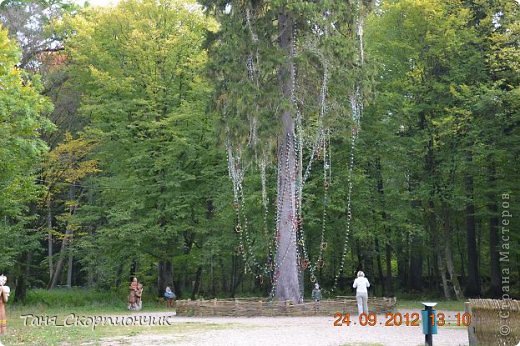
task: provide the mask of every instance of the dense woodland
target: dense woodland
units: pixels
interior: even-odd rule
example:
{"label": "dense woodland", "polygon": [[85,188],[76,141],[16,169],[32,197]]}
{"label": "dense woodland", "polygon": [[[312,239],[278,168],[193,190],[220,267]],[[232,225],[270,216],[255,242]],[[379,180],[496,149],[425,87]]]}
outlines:
{"label": "dense woodland", "polygon": [[[519,203],[520,4],[511,0],[267,1],[124,0],[114,7],[82,7],[60,0],[4,0],[0,6],[0,231],[3,246],[0,263],[21,302],[30,288],[87,287],[105,290],[126,289],[131,276],[136,275],[154,295],[171,284],[179,297],[273,296],[285,255],[278,249],[284,241],[294,243],[290,255],[307,298],[314,282],[319,282],[325,295],[351,295],[354,273],[361,268],[373,284],[371,293],[379,296],[496,297],[520,295]],[[286,200],[299,215],[288,215],[284,206]],[[288,232],[280,232],[286,223],[293,223]],[[284,179],[293,181],[285,190]]]}

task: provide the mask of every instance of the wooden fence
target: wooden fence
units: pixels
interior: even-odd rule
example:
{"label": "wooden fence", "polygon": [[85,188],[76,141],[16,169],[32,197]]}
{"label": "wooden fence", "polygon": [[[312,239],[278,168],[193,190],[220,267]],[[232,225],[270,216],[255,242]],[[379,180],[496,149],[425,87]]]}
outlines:
{"label": "wooden fence", "polygon": [[468,329],[469,342],[470,346],[479,345],[517,346],[520,341],[520,302],[516,300],[471,299],[466,304],[466,311],[471,312],[471,323]]}
{"label": "wooden fence", "polygon": [[[207,300],[180,300],[176,302],[176,311],[179,316],[247,316],[251,317],[256,316],[333,316],[336,312],[357,314],[357,307],[355,297],[341,297],[341,298],[322,300],[319,304],[309,300],[299,304],[294,304],[290,302],[269,301],[263,298],[240,298],[228,300],[221,300],[217,299]],[[394,310],[396,303],[396,298],[385,298],[371,297],[367,300],[370,312],[382,313]]]}

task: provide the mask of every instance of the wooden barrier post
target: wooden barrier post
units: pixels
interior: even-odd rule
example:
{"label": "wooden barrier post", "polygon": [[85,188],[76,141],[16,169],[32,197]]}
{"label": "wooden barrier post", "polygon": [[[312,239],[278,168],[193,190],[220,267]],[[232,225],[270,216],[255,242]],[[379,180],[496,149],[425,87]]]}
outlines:
{"label": "wooden barrier post", "polygon": [[[475,346],[478,344],[475,332],[475,322],[473,318],[471,318],[471,321],[469,326],[467,327],[468,331],[469,346]],[[472,312],[470,303],[469,302],[465,302],[465,312],[469,313],[470,316],[472,316]]]}

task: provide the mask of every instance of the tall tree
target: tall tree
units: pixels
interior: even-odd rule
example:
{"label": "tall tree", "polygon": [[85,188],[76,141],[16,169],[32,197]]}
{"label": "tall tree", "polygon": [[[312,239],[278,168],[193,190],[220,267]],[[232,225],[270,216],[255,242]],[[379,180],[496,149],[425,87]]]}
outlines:
{"label": "tall tree", "polygon": [[[406,162],[415,207],[420,206],[424,215],[419,231],[411,233],[409,287],[418,290],[422,289],[421,281],[425,267],[435,274],[429,278],[429,286],[440,279],[446,297],[453,292],[460,296],[456,267],[453,261],[449,233],[454,231],[451,214],[459,214],[461,202],[465,206],[466,241],[470,274],[466,289],[479,291],[478,256],[476,227],[479,220],[474,208],[476,197],[474,178],[478,172],[473,157],[478,139],[475,131],[481,130],[477,120],[481,114],[477,107],[470,105],[482,82],[486,79],[483,50],[478,48],[480,39],[476,30],[471,26],[472,16],[465,3],[429,0],[425,1],[410,1],[384,2],[380,11],[375,11],[369,25],[369,52],[381,61],[381,80],[375,102],[383,115],[383,120],[394,126],[396,136],[409,139],[406,144],[410,149]],[[432,248],[423,246],[426,242],[433,244]],[[422,167],[412,162],[423,162]],[[427,258],[426,263],[421,263],[421,258]]]}
{"label": "tall tree", "polygon": [[[255,162],[255,158],[274,151],[277,163],[276,236],[276,258],[273,265],[273,295],[280,300],[299,301],[302,297],[302,269],[299,263],[306,262],[305,237],[302,231],[303,218],[301,212],[302,192],[306,178],[304,160],[312,163],[317,149],[325,139],[326,128],[332,126],[339,115],[351,113],[350,104],[339,102],[339,98],[355,94],[357,70],[356,27],[356,16],[363,6],[362,2],[352,5],[337,1],[318,3],[310,1],[214,1],[206,3],[222,24],[214,52],[215,79],[217,83],[217,106],[225,121],[224,125],[231,161]],[[236,186],[240,187],[235,168],[231,165],[230,170]],[[303,138],[312,143],[309,147],[310,152],[304,151]],[[312,271],[310,280],[316,280]],[[327,107],[330,102],[336,107]]]}
{"label": "tall tree", "polygon": [[5,0],[0,3],[0,21],[8,30],[11,38],[18,41],[22,52],[22,56],[18,64],[21,68],[34,71],[38,71],[41,66],[41,57],[47,53],[54,52],[64,49],[59,40],[48,26],[55,20],[60,18],[65,12],[72,12],[78,9],[78,6],[68,1],[56,0]]}
{"label": "tall tree", "polygon": [[[35,229],[30,226],[29,221],[33,220],[28,204],[35,201],[42,191],[36,181],[36,174],[42,157],[48,149],[45,143],[39,138],[42,132],[53,130],[52,123],[44,116],[52,110],[52,105],[38,93],[41,87],[39,80],[16,67],[20,60],[20,52],[13,41],[9,40],[6,29],[0,28],[0,94],[0,160],[0,217],[2,221],[0,225],[0,233],[5,242],[6,246],[1,256],[2,270],[20,278],[25,275],[25,269],[22,264],[28,254],[34,252],[37,248],[39,236]],[[18,296],[22,298],[26,288],[21,284],[15,289]]]}
{"label": "tall tree", "polygon": [[[49,288],[54,288],[58,282],[63,267],[67,252],[70,260],[72,256],[68,246],[72,241],[75,226],[70,220],[78,208],[79,201],[81,194],[81,189],[75,189],[88,176],[98,172],[96,160],[86,158],[91,154],[94,144],[93,140],[86,140],[82,138],[73,139],[71,133],[66,133],[64,142],[60,144],[50,152],[43,164],[42,179],[47,190],[43,199],[44,204],[47,208],[48,246],[49,276],[50,274]],[[50,206],[54,196],[58,194],[64,190],[68,191],[64,206],[68,211],[64,214],[60,213],[58,217],[65,228],[65,235],[53,229],[52,224],[52,216]],[[61,238],[62,243],[58,261],[54,268],[53,259],[53,251],[52,240],[54,235]],[[70,274],[72,269],[70,264],[68,268]],[[70,279],[67,286],[71,286]],[[79,193],[75,190],[80,190]]]}
{"label": "tall tree", "polygon": [[[141,276],[150,264],[156,268],[160,289],[173,284],[174,274],[173,260],[175,256],[191,264],[185,270],[201,267],[203,260],[201,248],[211,232],[211,227],[213,207],[208,209],[220,189],[213,187],[226,163],[214,149],[213,114],[206,112],[206,100],[211,89],[203,75],[207,57],[204,47],[206,33],[217,29],[215,21],[206,19],[198,5],[188,1],[166,0],[158,2],[150,0],[136,1],[123,1],[112,9],[87,9],[78,15],[64,20],[62,28],[69,61],[68,74],[82,95],[80,113],[90,119],[83,138],[94,138],[98,144],[91,157],[98,160],[102,174],[81,185],[86,191],[84,205],[75,215],[76,222],[85,233],[85,237],[76,243],[84,265],[100,285],[108,285],[115,280],[127,280],[128,274]],[[94,255],[100,251],[110,252],[110,259]]]}

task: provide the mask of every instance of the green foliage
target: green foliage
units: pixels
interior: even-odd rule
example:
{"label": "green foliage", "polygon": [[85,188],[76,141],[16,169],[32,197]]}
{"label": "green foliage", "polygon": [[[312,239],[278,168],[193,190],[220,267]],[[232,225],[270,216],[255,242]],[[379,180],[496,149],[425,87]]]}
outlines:
{"label": "green foliage", "polygon": [[35,162],[47,149],[44,142],[38,139],[39,134],[41,130],[50,130],[53,126],[40,114],[51,110],[51,105],[37,93],[39,86],[39,82],[15,67],[18,56],[18,52],[14,45],[8,38],[5,30],[0,30],[0,48],[3,52],[0,62],[1,91],[0,96],[0,117],[2,121],[0,127],[0,140],[2,168],[0,178],[2,189],[0,193],[1,209],[0,213],[4,216],[15,216],[20,215],[23,204],[34,197],[36,192],[31,173],[34,172]]}
{"label": "green foliage", "polygon": [[0,256],[0,261],[3,270],[10,268],[20,253],[35,248],[35,232],[26,230],[28,203],[35,201],[41,191],[35,181],[39,160],[47,150],[47,146],[39,137],[42,132],[53,129],[52,124],[43,116],[52,109],[52,105],[44,98],[39,95],[40,85],[38,78],[29,75],[16,67],[19,57],[19,52],[14,43],[8,39],[6,30],[0,28],[0,180],[0,234],[9,247],[4,250]]}
{"label": "green foliage", "polygon": [[[147,283],[156,282],[158,262],[173,262],[173,277],[181,291],[193,290],[197,271],[201,274],[200,296],[268,294],[270,278],[261,283],[245,273],[235,228],[236,217],[223,144],[226,139],[240,153],[245,174],[243,220],[247,219],[250,251],[245,258],[249,265],[265,263],[274,238],[281,112],[301,113],[304,148],[314,146],[318,127],[330,129],[331,183],[324,188],[324,153],[317,153],[302,194],[305,239],[311,260],[317,259],[323,225],[327,244],[317,280],[328,290],[340,264],[347,224],[347,201],[352,129],[350,96],[359,87],[364,106],[355,155],[352,208],[353,217],[346,263],[339,292],[350,295],[350,277],[362,266],[380,295],[385,276],[399,277],[398,288],[416,297],[423,289],[437,296],[446,260],[451,257],[454,273],[464,287],[468,266],[466,205],[475,205],[476,237],[481,275],[487,284],[491,268],[490,230],[493,219],[501,216],[501,194],[517,192],[520,89],[518,4],[511,1],[400,0],[396,1],[202,1],[204,8],[189,0],[127,0],[112,8],[78,8],[45,1],[40,4],[57,9],[40,23],[31,46],[23,47],[23,57],[4,31],[0,31],[0,237],[12,245],[0,254],[1,270],[13,270],[25,253],[36,256],[26,261],[41,268],[41,228],[47,226],[43,216],[50,210],[53,236],[75,230],[71,250],[76,281],[108,289],[125,288],[130,273]],[[93,292],[74,291],[66,296],[61,290],[55,293],[31,292],[27,301],[55,305],[59,296],[82,305],[94,300],[118,304],[116,293],[107,300]],[[291,15],[295,54],[279,43],[281,13]],[[295,103],[281,90],[291,66],[295,66]],[[260,162],[266,163],[268,213],[264,214]],[[56,107],[51,116],[59,128],[51,137],[48,130],[55,128],[45,117],[53,108],[39,92],[49,96]],[[320,118],[322,84],[327,69],[326,115]],[[0,7],[3,22],[6,8],[22,10],[27,4],[10,0]],[[356,30],[360,18],[365,18],[363,62],[360,53],[360,32]],[[21,11],[23,21],[10,21],[11,34],[22,30],[28,14]],[[34,53],[59,39],[61,52]],[[414,269],[427,282],[415,288],[411,274]],[[42,78],[14,66],[18,65],[40,71]],[[510,201],[512,215],[520,213],[518,202]],[[518,272],[512,264],[511,281],[517,280]],[[311,153],[303,151],[304,169]],[[473,188],[468,193],[467,178],[473,178]],[[45,278],[40,275],[32,284],[40,285]],[[511,249],[510,259],[518,255],[519,249]],[[516,232],[510,241],[518,243]]]}
{"label": "green foliage", "polygon": [[[385,187],[385,199],[392,195],[397,198],[378,207],[391,217],[386,223],[395,233],[390,238],[395,249],[407,248],[408,236],[413,234],[412,222],[417,225],[422,245],[419,251],[433,262],[438,255],[444,260],[450,256],[444,252],[444,242],[448,242],[447,248],[457,249],[462,258],[456,261],[456,273],[465,268],[465,248],[460,246],[465,239],[465,208],[470,202],[480,206],[500,203],[500,192],[511,191],[514,180],[508,179],[510,166],[505,161],[513,162],[515,155],[515,119],[518,115],[518,107],[507,103],[517,87],[517,81],[503,89],[502,75],[496,73],[496,59],[501,60],[500,69],[515,69],[509,58],[497,58],[504,53],[512,57],[519,52],[504,42],[514,40],[515,25],[510,22],[518,10],[517,6],[501,1],[491,4],[437,1],[405,1],[388,1],[370,16],[366,32],[368,54],[379,67],[375,98],[367,110],[363,125],[367,141],[361,148],[370,156],[380,157]],[[478,208],[475,217],[486,231],[480,231],[478,247],[487,265],[489,257],[486,242],[490,219],[499,215],[483,208]],[[469,175],[475,178],[475,193],[468,197],[464,182]],[[467,161],[468,152],[473,156],[472,162]],[[494,44],[499,41],[503,42],[500,49]],[[444,271],[433,265],[433,270]],[[405,224],[395,223],[399,218]],[[495,169],[497,176],[489,174]],[[375,141],[377,146],[369,147]]]}
{"label": "green foliage", "polygon": [[[84,129],[85,137],[99,142],[92,157],[98,160],[102,175],[87,182],[89,193],[87,204],[77,215],[85,237],[77,245],[83,263],[98,282],[108,285],[116,277],[128,272],[131,260],[137,260],[145,267],[159,260],[171,260],[172,256],[190,253],[193,265],[203,262],[198,249],[211,234],[213,207],[218,190],[213,187],[225,176],[225,166],[220,152],[216,150],[213,132],[214,120],[211,113],[206,113],[207,99],[211,89],[203,75],[207,56],[203,47],[206,30],[216,30],[216,24],[207,18],[191,3],[176,1],[125,1],[113,9],[86,9],[80,15],[64,19],[61,30],[70,37],[65,41],[70,61],[69,73],[83,96],[79,112],[90,118],[90,124]],[[99,252],[110,253],[110,257],[99,256]],[[136,272],[149,276],[146,269]]]}

